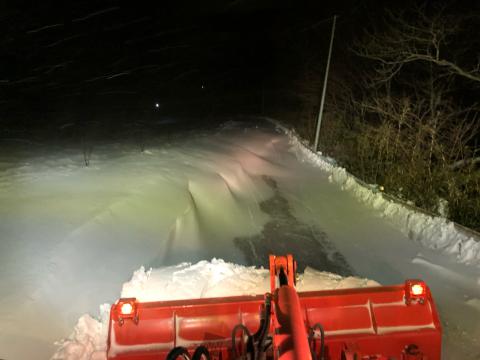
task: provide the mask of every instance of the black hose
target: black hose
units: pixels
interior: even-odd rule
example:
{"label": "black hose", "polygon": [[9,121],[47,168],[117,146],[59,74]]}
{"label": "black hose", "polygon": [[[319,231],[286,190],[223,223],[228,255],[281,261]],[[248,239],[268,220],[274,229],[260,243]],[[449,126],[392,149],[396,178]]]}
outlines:
{"label": "black hose", "polygon": [[[255,341],[258,341],[263,335],[265,333],[267,324],[266,323],[266,313],[267,315],[266,302],[265,305],[263,308],[263,310],[260,317],[260,325],[256,333],[254,333],[253,337]],[[269,297],[269,302],[271,301]]]}
{"label": "black hose", "polygon": [[263,347],[263,352],[266,352],[273,344],[273,340],[271,336],[268,336],[266,339],[264,349]]}
{"label": "black hose", "polygon": [[177,360],[178,357],[181,357],[181,359],[186,360],[191,360],[187,349],[183,347],[179,346],[178,347],[174,347],[168,354],[166,358],[166,360]]}
{"label": "black hose", "polygon": [[265,341],[270,325],[271,311],[271,295],[268,293],[265,299],[265,303],[264,310],[261,315],[260,326],[256,333],[252,336],[247,328],[242,324],[236,325],[232,331],[232,357],[235,359],[237,355],[236,342],[236,337],[235,336],[238,329],[240,328],[246,333],[248,337],[247,344],[247,353],[251,353],[252,359],[256,360],[260,354],[265,353],[267,349],[271,346],[271,343],[266,346]]}
{"label": "black hose", "polygon": [[270,326],[271,305],[271,296],[272,295],[268,294],[265,299],[265,304],[264,317],[263,315],[264,320],[261,324],[261,328],[259,330],[258,339],[257,337],[258,342],[257,349],[259,354],[265,351],[265,338],[267,333]]}
{"label": "black hose", "polygon": [[[320,331],[320,356],[319,360],[324,360],[325,344],[325,336],[323,327],[320,323],[316,323],[310,328],[309,339],[310,343],[314,337],[315,333],[313,332],[317,329],[321,330]],[[311,347],[311,351],[313,360],[317,360],[316,353]]]}
{"label": "black hose", "polygon": [[248,337],[247,342],[247,353],[249,353],[253,356],[250,358],[254,359],[255,357],[255,350],[253,344],[253,338],[250,332],[246,326],[242,324],[238,324],[233,328],[232,333],[232,357],[234,360],[237,356],[236,341],[236,334],[238,329],[242,329],[243,331],[247,336]]}
{"label": "black hose", "polygon": [[254,341],[257,341],[259,338],[261,333],[262,333],[265,321],[265,318],[264,313],[262,313],[260,321],[260,325],[257,331],[257,332],[254,333],[253,336]]}
{"label": "black hose", "polygon": [[211,358],[208,349],[204,346],[202,345],[197,347],[192,357],[192,360],[202,360],[202,359],[206,360],[210,360]]}

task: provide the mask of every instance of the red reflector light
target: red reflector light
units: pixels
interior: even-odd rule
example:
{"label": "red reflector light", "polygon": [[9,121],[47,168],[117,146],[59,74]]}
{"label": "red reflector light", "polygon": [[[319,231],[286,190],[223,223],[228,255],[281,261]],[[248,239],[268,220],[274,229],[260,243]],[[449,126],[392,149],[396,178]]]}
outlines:
{"label": "red reflector light", "polygon": [[132,319],[136,322],[138,322],[137,305],[136,298],[125,298],[120,300],[113,306],[114,315],[118,320],[121,325],[125,319]]}
{"label": "red reflector light", "polygon": [[132,304],[128,303],[123,303],[121,307],[121,314],[124,315],[129,315],[133,313],[133,308]]}
{"label": "red reflector light", "polygon": [[412,304],[420,303],[421,304],[425,303],[426,298],[427,294],[427,287],[425,283],[421,280],[407,280],[405,283],[405,301],[407,305]]}
{"label": "red reflector light", "polygon": [[426,292],[424,284],[412,284],[410,287],[411,294],[415,296],[418,296],[425,295]]}

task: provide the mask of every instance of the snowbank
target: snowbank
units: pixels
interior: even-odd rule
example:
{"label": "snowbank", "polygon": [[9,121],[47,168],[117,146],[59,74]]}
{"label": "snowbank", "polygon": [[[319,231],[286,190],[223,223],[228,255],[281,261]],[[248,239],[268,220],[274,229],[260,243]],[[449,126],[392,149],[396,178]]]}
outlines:
{"label": "snowbank", "polygon": [[78,321],[73,332],[68,339],[62,340],[56,343],[59,348],[51,359],[54,360],[66,359],[73,360],[106,360],[106,341],[108,333],[108,323],[110,304],[105,304],[100,307],[100,319],[93,318],[89,315],[83,315]]}
{"label": "snowbank", "polygon": [[292,149],[300,161],[307,161],[319,167],[330,174],[329,179],[332,183],[338,184],[342,189],[350,192],[361,202],[379,211],[381,215],[398,228],[411,239],[419,242],[424,246],[454,255],[459,263],[480,266],[480,239],[457,230],[454,223],[445,218],[433,216],[414,210],[396,202],[384,198],[383,194],[374,187],[366,187],[361,181],[341,167],[337,166],[334,161],[310,150],[307,145],[303,143],[295,132],[286,128],[277,122],[273,121],[279,129],[285,132],[290,139]]}
{"label": "snowbank", "polygon": [[[247,267],[226,262],[220,259],[214,259],[210,261],[202,261],[195,264],[183,263],[178,265],[147,270],[143,267],[134,272],[132,279],[123,285],[121,297],[135,297],[141,301],[171,300],[201,298],[262,294],[269,291],[269,271],[263,268]],[[57,343],[59,347],[51,360],[100,360],[106,358],[106,344],[110,304],[105,304],[100,307],[100,319],[95,319],[88,315],[83,315],[79,320],[71,336]],[[308,291],[326,289],[334,289],[379,286],[377,282],[371,280],[352,277],[342,277],[331,273],[321,272],[306,267],[304,274],[300,274],[297,284],[297,291]]]}

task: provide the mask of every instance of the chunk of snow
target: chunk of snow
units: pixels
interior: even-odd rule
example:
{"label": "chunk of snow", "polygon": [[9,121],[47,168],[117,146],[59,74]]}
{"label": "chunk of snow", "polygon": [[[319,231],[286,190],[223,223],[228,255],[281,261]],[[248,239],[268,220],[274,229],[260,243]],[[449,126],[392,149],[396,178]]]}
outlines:
{"label": "chunk of snow", "polygon": [[[121,297],[135,297],[141,302],[234,296],[263,294],[270,291],[270,278],[269,271],[262,268],[248,267],[226,262],[220,258],[210,261],[201,261],[195,264],[188,263],[148,270],[143,267],[134,272],[131,280],[123,285]],[[110,306],[105,304],[100,307],[100,319],[95,319],[88,315],[84,315],[79,319],[71,336],[56,343],[59,348],[51,360],[102,360],[106,358],[106,345],[108,332],[109,310]],[[371,280],[352,277],[344,278],[338,275],[306,268],[304,273],[299,275],[297,282],[297,291],[305,291],[352,288],[378,286],[377,282]]]}
{"label": "chunk of snow", "polygon": [[82,316],[77,323],[72,334],[67,338],[55,343],[59,348],[50,360],[58,360],[62,359],[69,360],[106,360],[106,340],[108,333],[108,325],[110,306],[109,304],[105,304],[100,307],[101,319],[95,319],[87,314]]}

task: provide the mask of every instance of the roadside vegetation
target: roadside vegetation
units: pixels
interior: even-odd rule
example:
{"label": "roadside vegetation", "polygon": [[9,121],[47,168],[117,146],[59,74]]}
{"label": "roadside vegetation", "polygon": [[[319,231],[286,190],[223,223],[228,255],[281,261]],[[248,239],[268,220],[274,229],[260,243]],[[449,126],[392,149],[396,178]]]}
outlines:
{"label": "roadside vegetation", "polygon": [[[336,159],[352,173],[367,182],[382,185],[386,192],[433,213],[444,216],[473,229],[480,231],[480,126],[478,97],[480,88],[480,43],[474,33],[479,27],[479,18],[461,10],[439,5],[433,7],[425,5],[382,11],[383,24],[353,35],[342,33],[337,35],[328,87],[326,107],[322,124],[319,150]],[[326,45],[320,52],[311,40],[308,44],[295,44],[302,56],[295,83],[297,101],[295,111],[290,111],[288,117],[300,133],[313,144],[326,58]],[[326,37],[328,25],[319,36]]]}

